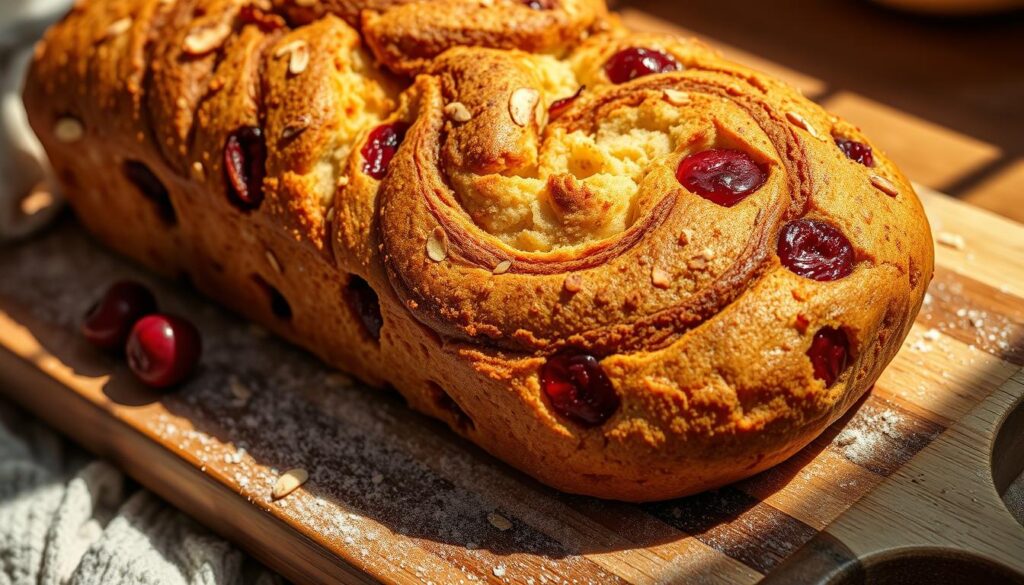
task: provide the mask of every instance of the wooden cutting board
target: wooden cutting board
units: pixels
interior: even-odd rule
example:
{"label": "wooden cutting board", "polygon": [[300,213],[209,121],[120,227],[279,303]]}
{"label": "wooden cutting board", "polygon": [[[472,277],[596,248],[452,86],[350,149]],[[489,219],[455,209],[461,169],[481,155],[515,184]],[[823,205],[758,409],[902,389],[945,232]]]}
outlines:
{"label": "wooden cutting board", "polygon": [[[1024,227],[920,188],[937,237],[937,270],[927,302],[903,348],[868,397],[805,450],[771,471],[717,491],[670,502],[637,506],[561,494],[540,485],[454,436],[443,425],[409,411],[397,396],[367,389],[177,286],[153,278],[100,249],[70,220],[31,242],[0,250],[0,392],[119,466],[155,492],[295,582],[572,583],[756,582],[766,575],[777,582],[897,582],[901,583],[990,582],[1024,579],[1024,532],[999,497],[1024,463]],[[164,396],[137,385],[123,364],[88,347],[75,332],[83,312],[111,281],[127,276],[151,283],[165,309],[190,316],[202,329],[205,347],[202,371],[186,388]],[[749,54],[718,45],[729,55],[776,75],[859,124],[914,176],[941,182],[951,173],[969,174],[991,154],[971,140]],[[278,473],[297,466],[309,470],[310,481],[288,497],[273,503],[269,495]],[[624,18],[633,28],[686,32],[631,9]]]}
{"label": "wooden cutting board", "polygon": [[[1024,533],[998,496],[1024,464],[1024,227],[926,190],[922,195],[937,238],[937,270],[927,301],[904,347],[872,391],[851,413],[791,460],[761,475],[717,491],[674,501],[636,506],[562,494],[534,482],[458,438],[440,424],[409,411],[394,394],[370,390],[175,285],[154,279],[97,247],[71,219],[29,242],[0,250],[0,391],[126,471],[138,481],[296,582],[573,583],[754,582],[768,574],[782,582],[809,582],[837,575],[925,575],[918,565],[941,569],[938,576],[1002,577],[978,558],[1016,569],[1024,581]],[[81,314],[111,281],[127,276],[151,283],[164,309],[189,316],[202,329],[205,351],[200,375],[177,392],[161,396],[138,385],[120,361],[94,351],[76,333]],[[270,491],[279,473],[298,466],[309,471],[311,481],[286,498],[273,503]],[[997,441],[997,428],[1013,413]]]}

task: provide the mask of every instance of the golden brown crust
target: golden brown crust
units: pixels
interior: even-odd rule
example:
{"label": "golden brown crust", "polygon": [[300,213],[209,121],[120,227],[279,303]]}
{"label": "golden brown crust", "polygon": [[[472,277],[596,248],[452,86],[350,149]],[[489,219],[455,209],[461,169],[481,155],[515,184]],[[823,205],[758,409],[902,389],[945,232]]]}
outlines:
{"label": "golden brown crust", "polygon": [[[869,388],[899,347],[919,307],[933,269],[928,224],[908,181],[876,150],[873,168],[849,160],[833,138],[868,140],[779,82],[724,60],[699,42],[617,30],[591,35],[605,16],[600,1],[566,0],[538,11],[513,0],[409,2],[395,0],[251,3],[240,0],[92,0],[83,3],[41,43],[24,95],[29,115],[83,222],[107,244],[163,272],[187,277],[209,295],[369,382],[397,387],[413,407],[435,416],[504,460],[563,490],[627,500],[655,500],[692,493],[757,473],[802,448]],[[607,421],[581,426],[555,409],[539,380],[540,369],[566,348],[596,356],[620,403]],[[775,248],[783,225],[796,218],[824,219],[845,234],[854,248],[856,267],[842,279],[824,282],[798,276],[781,264]],[[764,186],[729,208],[690,193],[675,176],[681,159],[713,147],[739,148],[769,170]],[[247,127],[258,128],[266,147],[262,200],[247,206],[227,195],[233,182],[223,154],[230,137]],[[613,55],[631,46],[663,51],[683,66],[680,70],[612,84],[604,68]],[[807,355],[816,331],[839,328],[849,337],[851,360],[833,385],[818,379]],[[371,176],[367,156],[382,126],[405,135],[384,176]],[[85,127],[83,139],[64,143],[55,128],[68,117]],[[405,81],[374,67],[374,56],[394,72],[421,74]],[[552,107],[585,85],[577,100]]]}
{"label": "golden brown crust", "polygon": [[607,27],[604,0],[328,0],[320,2],[304,2],[300,0],[274,0],[274,4],[293,24],[308,24],[328,14],[337,15],[363,32],[367,44],[382,64],[397,73],[412,74],[425,70],[433,59],[448,49],[457,46],[472,46],[522,50],[563,55],[591,31]]}

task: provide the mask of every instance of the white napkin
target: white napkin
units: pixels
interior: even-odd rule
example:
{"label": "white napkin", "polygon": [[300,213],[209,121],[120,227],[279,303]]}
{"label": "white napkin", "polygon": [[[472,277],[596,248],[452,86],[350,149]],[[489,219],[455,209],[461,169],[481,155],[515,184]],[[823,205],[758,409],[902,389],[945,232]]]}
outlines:
{"label": "white napkin", "polygon": [[44,152],[28,125],[20,94],[23,80],[32,55],[33,45],[48,25],[66,12],[70,8],[71,0],[0,0],[0,241],[27,236],[47,224],[61,208],[62,200],[51,176]]}

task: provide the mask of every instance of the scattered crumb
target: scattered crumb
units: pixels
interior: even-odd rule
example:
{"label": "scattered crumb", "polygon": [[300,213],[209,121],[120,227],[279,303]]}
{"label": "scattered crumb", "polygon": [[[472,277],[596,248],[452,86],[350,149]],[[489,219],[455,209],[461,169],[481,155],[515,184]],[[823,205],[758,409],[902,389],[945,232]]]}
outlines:
{"label": "scattered crumb", "polygon": [[942,245],[958,250],[962,250],[966,249],[966,243],[963,237],[959,234],[948,232],[939,232],[936,237],[937,242]]}
{"label": "scattered crumb", "polygon": [[495,512],[490,512],[487,517],[490,524],[499,530],[506,531],[512,528],[512,522],[505,517]]}

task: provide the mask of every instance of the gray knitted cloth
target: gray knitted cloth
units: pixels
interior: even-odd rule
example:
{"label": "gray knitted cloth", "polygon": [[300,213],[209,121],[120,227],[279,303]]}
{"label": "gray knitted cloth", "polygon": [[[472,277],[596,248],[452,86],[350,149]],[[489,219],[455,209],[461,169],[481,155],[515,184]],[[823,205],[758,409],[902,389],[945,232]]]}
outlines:
{"label": "gray knitted cloth", "polygon": [[7,402],[0,400],[0,585],[100,584],[105,585],[227,585],[238,584],[277,585],[282,580],[150,493],[132,484],[116,467],[92,457]]}

